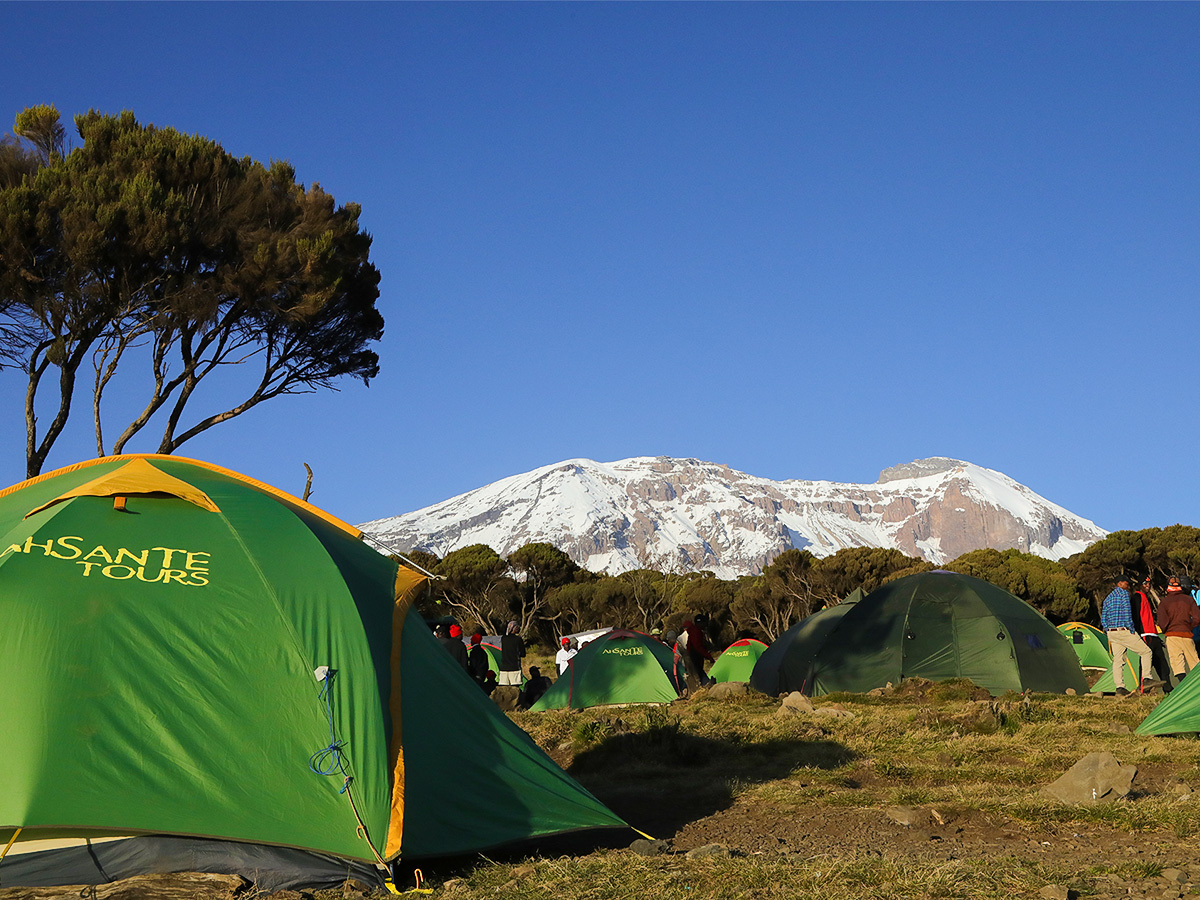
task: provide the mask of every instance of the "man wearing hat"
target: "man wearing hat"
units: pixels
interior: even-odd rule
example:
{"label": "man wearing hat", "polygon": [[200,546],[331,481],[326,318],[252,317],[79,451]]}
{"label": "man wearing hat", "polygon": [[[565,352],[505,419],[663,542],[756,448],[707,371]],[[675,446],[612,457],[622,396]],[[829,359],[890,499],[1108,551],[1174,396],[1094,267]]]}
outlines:
{"label": "man wearing hat", "polygon": [[1137,653],[1140,663],[1140,671],[1143,676],[1141,684],[1142,691],[1154,688],[1159,684],[1147,675],[1151,672],[1152,655],[1150,649],[1138,634],[1133,622],[1128,578],[1121,576],[1117,581],[1116,586],[1102,602],[1101,625],[1106,634],[1113,657],[1113,680],[1117,695],[1127,695],[1130,691],[1124,687],[1125,656],[1127,651]]}
{"label": "man wearing hat", "polygon": [[558,674],[561,675],[566,669],[570,661],[577,652],[572,646],[572,640],[568,637],[561,638],[561,645],[556,654],[555,661]]}
{"label": "man wearing hat", "polygon": [[1171,669],[1179,681],[1187,674],[1199,662],[1192,636],[1194,629],[1200,625],[1200,609],[1189,592],[1182,587],[1180,577],[1172,576],[1158,609],[1157,623],[1164,636]]}

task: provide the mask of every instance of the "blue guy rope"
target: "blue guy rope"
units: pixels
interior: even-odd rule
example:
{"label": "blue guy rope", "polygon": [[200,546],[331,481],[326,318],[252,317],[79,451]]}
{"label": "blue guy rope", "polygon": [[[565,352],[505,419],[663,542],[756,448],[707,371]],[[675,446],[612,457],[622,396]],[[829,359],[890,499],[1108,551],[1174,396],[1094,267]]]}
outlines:
{"label": "blue guy rope", "polygon": [[331,685],[334,675],[333,669],[328,669],[325,674],[319,697],[324,704],[329,728],[329,742],[326,747],[312,754],[309,761],[309,769],[316,774],[326,776],[341,774],[345,780],[339,793],[345,793],[351,781],[351,776],[346,772],[344,755],[342,751],[345,742],[336,738],[331,695]]}

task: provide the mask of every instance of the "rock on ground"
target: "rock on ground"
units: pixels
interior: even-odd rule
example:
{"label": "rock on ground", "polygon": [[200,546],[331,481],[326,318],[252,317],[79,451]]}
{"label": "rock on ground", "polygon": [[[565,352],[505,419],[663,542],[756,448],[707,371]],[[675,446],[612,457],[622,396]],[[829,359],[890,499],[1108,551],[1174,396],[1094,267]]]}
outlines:
{"label": "rock on ground", "polygon": [[1103,802],[1111,802],[1127,795],[1138,768],[1132,765],[1122,765],[1110,751],[1092,752],[1081,759],[1057,780],[1042,789],[1043,793],[1065,803],[1076,803],[1090,805]]}

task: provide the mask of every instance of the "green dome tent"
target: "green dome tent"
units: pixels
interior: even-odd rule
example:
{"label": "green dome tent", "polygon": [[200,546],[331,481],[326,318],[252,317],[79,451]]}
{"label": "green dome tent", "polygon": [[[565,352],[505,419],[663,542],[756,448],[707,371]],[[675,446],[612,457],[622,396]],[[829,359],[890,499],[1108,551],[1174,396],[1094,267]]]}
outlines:
{"label": "green dome tent", "polygon": [[673,650],[654,638],[635,631],[614,629],[585,644],[570,661],[567,668],[531,709],[537,711],[566,708],[579,709],[596,706],[637,703],[665,703],[675,700],[686,684],[682,662],[676,658]]}
{"label": "green dome tent", "polygon": [[[53,472],[0,491],[0,655],[8,668],[0,708],[0,849],[11,852],[0,864],[0,884],[88,884],[153,871],[233,871],[275,886],[339,884],[355,863],[370,874],[384,861],[466,852],[580,828],[622,826],[621,821],[572,780],[492,704],[433,638],[411,605],[426,578],[363,544],[359,531],[301,500],[219,467],[171,456],[102,458]],[[131,835],[165,836],[29,853],[55,843]]]}
{"label": "green dome tent", "polygon": [[811,692],[812,676],[817,651],[822,648],[827,637],[841,620],[864,596],[861,588],[857,588],[847,598],[837,605],[820,610],[803,619],[774,641],[761,655],[750,677],[750,686],[771,696],[776,696],[794,691]]}
{"label": "green dome tent", "polygon": [[1111,668],[1112,657],[1109,651],[1107,638],[1103,632],[1093,626],[1078,622],[1069,622],[1057,626],[1057,630],[1068,639],[1083,668]]}
{"label": "green dome tent", "polygon": [[908,576],[886,584],[834,618],[841,604],[815,623],[811,616],[773,644],[756,665],[751,685],[772,695],[799,689],[814,696],[836,691],[863,692],[913,676],[938,681],[962,676],[998,695],[1009,690],[1064,692],[1069,688],[1081,693],[1088,689],[1078,660],[1065,638],[1038,611],[1003,589],[974,577],[939,570]]}
{"label": "green dome tent", "polygon": [[748,682],[756,662],[768,647],[764,642],[751,638],[746,638],[734,642],[722,652],[707,674],[716,682]]}

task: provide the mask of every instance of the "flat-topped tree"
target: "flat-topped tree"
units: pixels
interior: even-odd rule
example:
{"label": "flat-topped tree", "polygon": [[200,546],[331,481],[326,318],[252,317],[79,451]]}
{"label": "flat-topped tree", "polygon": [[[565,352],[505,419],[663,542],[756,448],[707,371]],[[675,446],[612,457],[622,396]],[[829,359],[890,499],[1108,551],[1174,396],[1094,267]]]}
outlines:
{"label": "flat-topped tree", "polygon": [[[80,368],[91,361],[92,409],[98,455],[119,452],[152,421],[161,422],[160,453],[173,453],[187,440],[276,396],[328,388],[346,374],[367,382],[378,373],[378,356],[367,346],[382,337],[383,319],[377,309],[379,274],[368,259],[371,237],[359,229],[357,204],[339,205],[316,184],[305,188],[287,163],[235,158],[211,139],[139,123],[130,111],[113,116],[92,111],[74,120],[83,145],[64,155],[48,154],[39,168],[16,185],[0,187],[0,328],[19,337],[6,346],[21,349],[17,362],[26,373],[27,475],[37,475],[68,419]],[[144,403],[108,448],[105,436],[104,392],[114,376],[145,365]],[[251,373],[235,402],[223,402],[197,416],[186,416],[204,379],[227,366],[243,366]],[[39,436],[37,407],[45,375],[58,371],[56,416]],[[40,134],[53,134],[45,114],[35,118]]]}

